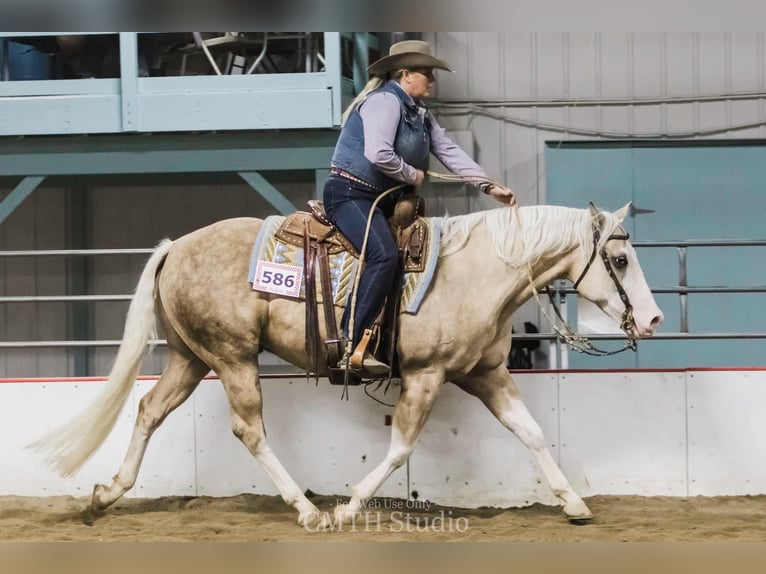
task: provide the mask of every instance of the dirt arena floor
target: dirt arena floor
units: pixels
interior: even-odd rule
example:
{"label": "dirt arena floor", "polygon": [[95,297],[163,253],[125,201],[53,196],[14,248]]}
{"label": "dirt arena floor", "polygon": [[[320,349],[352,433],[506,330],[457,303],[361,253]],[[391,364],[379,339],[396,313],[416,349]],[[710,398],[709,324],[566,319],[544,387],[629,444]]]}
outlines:
{"label": "dirt arena floor", "polygon": [[[233,497],[167,497],[156,499],[121,499],[90,527],[82,519],[89,499],[64,496],[48,497],[0,496],[0,541],[112,541],[335,541],[669,541],[766,541],[766,496],[706,497],[685,498],[622,496],[594,496],[585,500],[596,517],[585,525],[571,525],[563,517],[559,507],[536,505],[519,509],[484,508],[476,510],[432,506],[407,509],[407,501],[392,499],[375,499],[380,508],[371,508],[367,519],[332,531],[310,532],[296,525],[297,514],[277,497],[244,494]],[[337,497],[317,496],[312,499],[321,510],[330,511],[336,503]]]}

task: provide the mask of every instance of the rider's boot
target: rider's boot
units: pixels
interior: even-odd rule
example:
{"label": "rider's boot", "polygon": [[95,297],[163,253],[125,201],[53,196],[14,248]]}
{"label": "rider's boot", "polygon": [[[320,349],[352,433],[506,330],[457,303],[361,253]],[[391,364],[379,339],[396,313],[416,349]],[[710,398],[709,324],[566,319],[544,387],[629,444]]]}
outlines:
{"label": "rider's boot", "polygon": [[359,372],[364,375],[374,378],[383,377],[388,375],[390,371],[390,367],[377,359],[367,350],[373,330],[367,328],[359,343],[352,354],[350,361],[350,365],[352,369]]}

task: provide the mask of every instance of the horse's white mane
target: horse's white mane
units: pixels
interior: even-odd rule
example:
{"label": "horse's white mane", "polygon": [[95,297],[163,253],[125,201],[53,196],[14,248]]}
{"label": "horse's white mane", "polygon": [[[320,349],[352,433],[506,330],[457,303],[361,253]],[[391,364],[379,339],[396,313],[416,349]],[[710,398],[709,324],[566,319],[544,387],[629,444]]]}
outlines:
{"label": "horse's white mane", "polygon": [[[579,245],[590,251],[592,247],[592,217],[589,210],[547,205],[522,207],[518,209],[518,221],[513,210],[506,207],[442,219],[440,257],[448,256],[464,247],[474,229],[480,225],[488,234],[496,256],[511,266],[519,267],[534,263],[543,256],[555,256]],[[620,222],[611,212],[604,210],[600,245],[620,226]]]}

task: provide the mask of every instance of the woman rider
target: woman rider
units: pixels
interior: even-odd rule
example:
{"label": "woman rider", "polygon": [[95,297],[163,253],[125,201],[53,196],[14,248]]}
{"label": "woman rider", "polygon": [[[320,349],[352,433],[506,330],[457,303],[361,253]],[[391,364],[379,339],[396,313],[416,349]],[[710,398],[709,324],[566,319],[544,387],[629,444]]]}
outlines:
{"label": "woman rider", "polygon": [[[359,344],[366,329],[371,328],[388,292],[392,289],[399,263],[398,250],[387,222],[397,199],[422,184],[431,152],[453,173],[487,181],[485,171],[448,137],[424,104],[435,81],[434,69],[452,71],[446,62],[433,56],[428,43],[417,40],[406,40],[392,45],[388,54],[369,66],[370,81],[343,114],[343,125],[331,162],[330,176],[324,188],[323,200],[328,217],[360,252],[363,243],[368,216],[376,197],[387,189],[404,184],[404,188],[386,196],[377,205],[370,228],[363,269],[358,286],[352,347]],[[516,198],[510,189],[496,184],[482,183],[480,189],[502,203],[513,206]],[[390,368],[366,351],[362,369],[370,376],[385,376]],[[350,310],[347,306],[342,325],[348,337]]]}

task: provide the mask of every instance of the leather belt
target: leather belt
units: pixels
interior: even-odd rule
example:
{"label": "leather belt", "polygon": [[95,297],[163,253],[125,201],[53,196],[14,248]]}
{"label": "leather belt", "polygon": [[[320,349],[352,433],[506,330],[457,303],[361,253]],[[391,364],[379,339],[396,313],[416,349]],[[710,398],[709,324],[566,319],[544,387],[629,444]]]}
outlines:
{"label": "leather belt", "polygon": [[363,185],[374,190],[379,191],[379,188],[353,175],[342,169],[335,167],[331,167],[329,171],[331,175],[335,175],[349,180]]}

